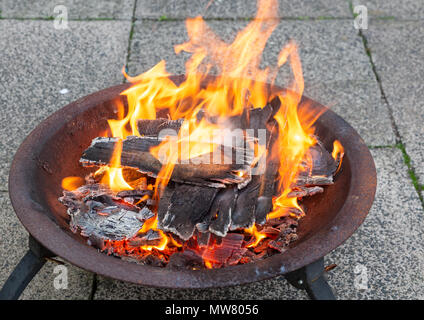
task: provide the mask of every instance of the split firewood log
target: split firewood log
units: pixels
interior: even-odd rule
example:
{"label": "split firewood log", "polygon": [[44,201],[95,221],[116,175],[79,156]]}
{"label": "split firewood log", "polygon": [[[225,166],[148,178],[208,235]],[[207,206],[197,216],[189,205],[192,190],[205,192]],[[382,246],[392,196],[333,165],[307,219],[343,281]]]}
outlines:
{"label": "split firewood log", "polygon": [[[218,146],[217,151],[196,157],[182,163],[175,163],[171,177],[173,181],[217,188],[221,188],[228,184],[240,184],[245,183],[250,179],[251,165],[253,158],[249,150],[241,148],[231,148],[224,146]],[[122,142],[121,163],[121,167],[127,167],[134,168],[141,172],[153,177],[157,176],[163,165],[150,151],[151,147],[156,147],[165,140],[149,136],[130,136]],[[95,138],[92,143],[84,152],[79,162],[84,166],[103,165],[111,164],[112,156],[118,142],[118,138]],[[213,163],[216,158],[216,154],[221,156],[221,163]],[[238,161],[234,161],[237,157]]]}

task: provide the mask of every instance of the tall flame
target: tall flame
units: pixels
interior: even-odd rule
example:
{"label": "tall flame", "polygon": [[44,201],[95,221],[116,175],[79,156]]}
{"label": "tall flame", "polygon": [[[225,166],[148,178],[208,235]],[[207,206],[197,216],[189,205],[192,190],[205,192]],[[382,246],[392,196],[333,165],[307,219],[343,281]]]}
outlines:
{"label": "tall flame", "polygon": [[[301,165],[309,148],[315,144],[312,125],[317,116],[305,115],[300,118],[298,108],[304,89],[304,81],[297,46],[292,40],[281,50],[275,68],[260,68],[261,56],[268,40],[278,23],[278,19],[269,19],[277,9],[279,3],[275,0],[258,0],[258,11],[256,16],[243,30],[239,32],[232,43],[227,43],[216,35],[200,16],[185,21],[189,40],[174,47],[176,54],[187,52],[192,55],[186,63],[186,78],[178,85],[171,80],[165,66],[165,61],[161,61],[145,73],[132,77],[123,72],[132,86],[120,94],[127,98],[128,107],[125,115],[123,103],[117,102],[118,112],[118,120],[108,120],[112,137],[118,138],[111,165],[102,169],[105,174],[101,183],[106,183],[115,191],[132,189],[130,185],[125,181],[120,163],[123,139],[130,135],[140,135],[137,125],[137,119],[155,119],[158,113],[163,110],[173,119],[183,119],[182,128],[175,139],[166,139],[158,146],[149,151],[159,159],[163,153],[167,159],[157,177],[154,192],[157,207],[162,191],[169,182],[176,161],[187,160],[212,151],[216,147],[211,140],[205,142],[205,137],[211,136],[211,131],[225,128],[225,121],[228,117],[242,114],[244,110],[252,108],[263,108],[272,98],[266,84],[274,82],[280,67],[289,62],[295,80],[287,91],[278,95],[281,105],[274,117],[278,124],[278,140],[275,146],[275,150],[269,151],[269,156],[280,157],[279,162],[278,196],[274,197],[272,210],[268,215],[269,219],[288,215],[293,209],[303,212],[296,199],[288,197],[297,176],[304,169]],[[158,229],[163,238],[159,246],[144,248],[148,250],[164,250],[173,241]],[[244,231],[255,236],[254,247],[266,236],[253,226]],[[152,229],[157,230],[157,218],[153,217],[143,225],[142,232]],[[206,120],[198,121],[196,116],[201,110],[209,117],[219,120],[213,124]],[[343,152],[335,144],[333,154]],[[212,73],[219,74],[214,78],[207,77]]]}

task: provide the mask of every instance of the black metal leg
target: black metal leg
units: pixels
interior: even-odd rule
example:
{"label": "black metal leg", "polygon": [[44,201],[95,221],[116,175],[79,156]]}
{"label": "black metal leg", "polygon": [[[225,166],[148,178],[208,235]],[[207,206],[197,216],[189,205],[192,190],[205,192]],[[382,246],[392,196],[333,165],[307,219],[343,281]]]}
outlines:
{"label": "black metal leg", "polygon": [[302,268],[285,275],[285,277],[289,283],[299,289],[303,289],[307,291],[309,297],[314,300],[334,300],[336,299],[332,289],[329,285],[326,279],[325,271],[324,266],[324,259],[322,258]]}
{"label": "black metal leg", "polygon": [[34,239],[30,235],[29,240],[29,249],[16,267],[3,286],[0,292],[0,300],[17,300],[28,284],[46,262],[45,258],[53,256],[53,254],[43,247]]}

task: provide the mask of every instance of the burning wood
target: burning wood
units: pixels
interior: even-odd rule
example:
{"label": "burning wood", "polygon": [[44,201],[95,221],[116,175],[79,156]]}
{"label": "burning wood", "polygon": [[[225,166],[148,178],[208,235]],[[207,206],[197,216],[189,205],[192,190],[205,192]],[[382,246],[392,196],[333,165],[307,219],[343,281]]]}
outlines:
{"label": "burning wood", "polygon": [[[127,97],[127,107],[117,104],[117,119],[108,119],[110,131],[109,137],[96,137],[81,156],[80,163],[85,167],[96,166],[99,170],[76,182],[65,178],[62,183],[64,193],[60,200],[68,209],[72,230],[88,238],[89,243],[109,254],[143,264],[180,269],[216,268],[263,259],[271,255],[284,252],[297,237],[298,221],[306,214],[301,205],[301,199],[324,191],[324,186],[332,184],[334,176],[341,167],[344,147],[335,140],[331,154],[314,134],[313,123],[319,115],[298,113],[304,86],[297,46],[291,42],[281,49],[276,68],[260,69],[260,55],[278,21],[266,19],[276,8],[275,0],[259,0],[257,17],[229,45],[218,38],[200,17],[187,20],[189,41],[175,47],[176,52],[186,51],[193,55],[188,62],[186,79],[178,84],[171,81],[162,62],[143,74],[134,78],[125,75],[134,85],[120,94]],[[273,83],[280,67],[289,61],[294,81],[287,91],[271,94],[266,82]],[[217,70],[220,76],[210,79],[204,74],[204,70]]]}
{"label": "burning wood", "polygon": [[[230,148],[220,145],[214,153],[209,153],[190,159],[190,163],[175,163],[171,178],[173,181],[213,187],[218,188],[225,187],[226,184],[241,184],[247,181],[250,177],[251,164],[254,160],[251,154],[247,149],[235,148]],[[120,162],[122,167],[128,167],[133,168],[152,177],[156,177],[164,164],[149,151],[154,147],[159,146],[164,140],[154,136],[131,136],[124,140],[121,153]],[[118,138],[95,138],[88,149],[84,151],[80,161],[84,166],[103,165],[110,165],[113,158],[113,154],[118,142]],[[216,164],[214,161],[218,155],[219,159],[224,158],[222,162]],[[242,161],[237,162],[233,161],[236,158]],[[238,174],[242,171],[243,175]]]}
{"label": "burning wood", "polygon": [[159,204],[158,213],[158,227],[162,230],[171,232],[178,236],[184,240],[189,240],[193,235],[197,223],[203,222],[209,214],[211,205],[217,192],[217,189],[208,187],[194,186],[186,184],[179,184],[177,183],[172,186],[169,184],[165,190],[166,196],[165,194]]}

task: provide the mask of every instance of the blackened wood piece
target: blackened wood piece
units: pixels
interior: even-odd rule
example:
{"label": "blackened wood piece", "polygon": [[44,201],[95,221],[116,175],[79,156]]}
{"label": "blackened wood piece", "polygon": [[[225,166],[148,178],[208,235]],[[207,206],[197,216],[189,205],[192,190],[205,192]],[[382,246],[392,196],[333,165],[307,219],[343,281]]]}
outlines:
{"label": "blackened wood piece", "polygon": [[338,162],[334,160],[330,153],[326,150],[324,145],[318,140],[316,144],[309,149],[302,164],[306,169],[300,172],[295,183],[295,186],[306,186],[325,185],[329,185],[333,183],[333,176],[336,171],[338,167]]}
{"label": "blackened wood piece", "polygon": [[160,201],[158,211],[158,226],[161,230],[171,232],[175,234],[185,241],[191,238],[194,232],[196,224],[202,221],[208,215],[213,200],[217,192],[216,188],[189,185],[176,183],[171,195],[172,196],[166,195],[170,200]]}
{"label": "blackened wood piece", "polygon": [[261,225],[265,223],[267,214],[272,210],[272,198],[275,194],[275,182],[280,164],[278,154],[276,142],[278,141],[278,123],[274,120],[268,123],[267,157],[265,163],[266,167],[264,173],[261,177],[260,187],[255,210],[255,220],[257,224]]}
{"label": "blackened wood piece", "polygon": [[201,248],[208,247],[210,241],[211,235],[212,234],[208,231],[204,232],[198,232],[197,235],[197,242],[199,247]]}
{"label": "blackened wood piece", "polygon": [[140,135],[149,135],[156,136],[160,134],[162,130],[169,129],[175,131],[177,134],[183,122],[183,119],[173,120],[168,119],[164,118],[159,118],[152,120],[143,119],[137,120],[137,127]]}
{"label": "blackened wood piece", "polygon": [[312,196],[319,193],[321,193],[325,190],[322,187],[318,186],[314,186],[312,187],[296,187],[286,196],[289,197],[295,197],[300,198],[308,196]]}
{"label": "blackened wood piece", "polygon": [[143,234],[137,234],[137,236],[129,240],[129,246],[136,247],[148,245],[152,245],[151,246],[159,244],[161,240],[161,236],[158,231],[152,230],[154,229],[150,229],[150,230]]}
{"label": "blackened wood piece", "polygon": [[203,252],[202,257],[207,260],[219,265],[234,264],[238,263],[238,262],[242,256],[246,251],[246,249],[242,247],[244,237],[242,234],[234,233],[230,233],[224,238],[222,238],[222,242],[219,246],[215,246],[207,249]]}
{"label": "blackened wood piece", "polygon": [[[238,184],[250,179],[250,164],[252,160],[245,150],[235,149],[222,146],[220,149],[223,155],[232,155],[234,160],[236,155],[241,153],[247,155],[243,159],[245,163],[225,163],[213,164],[213,154],[202,155],[202,159],[210,158],[210,163],[198,163],[197,158],[191,159],[190,163],[176,163],[172,173],[171,180],[185,183],[189,183],[214,187],[223,187],[227,184]],[[121,166],[134,168],[152,177],[156,177],[163,165],[163,164],[150,153],[151,148],[157,146],[163,141],[154,137],[145,136],[141,137],[129,137],[123,141],[123,145],[121,155]],[[85,150],[80,160],[83,166],[98,165],[105,165],[109,164],[117,142],[117,138],[95,138],[89,148]],[[240,170],[248,173],[241,178],[236,172]]]}
{"label": "blackened wood piece", "polygon": [[[245,109],[244,114],[228,117],[228,123],[232,129],[240,128],[241,129],[266,129],[266,124],[273,112],[273,108],[269,103],[263,108]],[[137,120],[137,126],[138,130],[141,135],[157,135],[164,129],[171,129],[178,133],[184,120],[184,119],[171,120],[166,118],[160,118],[152,120],[143,119]],[[215,124],[222,121],[222,117],[207,117],[208,121]],[[200,120],[206,117],[205,113],[202,109],[196,116],[197,120]]]}
{"label": "blackened wood piece", "polygon": [[221,190],[220,189],[212,204],[209,217],[212,219],[209,226],[209,231],[214,234],[220,237],[225,237],[231,223],[231,216],[234,210],[238,193],[237,192],[237,188],[233,187],[229,187]]}
{"label": "blackened wood piece", "polygon": [[141,198],[146,195],[151,196],[153,195],[153,191],[151,190],[125,190],[118,192],[116,196],[119,197],[123,198],[128,197]]}
{"label": "blackened wood piece", "polygon": [[234,211],[231,216],[231,221],[230,230],[236,230],[240,228],[248,228],[252,226],[255,222],[255,209],[257,200],[259,193],[260,185],[261,181],[260,176],[256,175],[257,176],[253,176],[251,181],[246,187],[239,191]]}
{"label": "blackened wood piece", "polygon": [[198,253],[193,250],[187,249],[182,252],[178,252],[173,254],[170,258],[169,262],[166,267],[171,269],[180,270],[188,269],[190,270],[203,268],[203,261],[202,257],[198,255]]}

